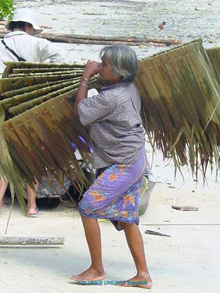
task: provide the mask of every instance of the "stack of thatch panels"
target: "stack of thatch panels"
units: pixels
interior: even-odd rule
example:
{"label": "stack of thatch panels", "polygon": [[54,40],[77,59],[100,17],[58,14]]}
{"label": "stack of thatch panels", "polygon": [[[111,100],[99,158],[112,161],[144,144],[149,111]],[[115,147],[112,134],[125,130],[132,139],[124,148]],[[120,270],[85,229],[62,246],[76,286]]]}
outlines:
{"label": "stack of thatch panels", "polygon": [[196,173],[200,166],[205,177],[206,167],[209,162],[212,166],[214,162],[218,162],[218,150],[220,134],[220,86],[208,56],[202,45],[202,40],[196,40],[191,42],[161,53],[140,61],[140,67],[136,82],[141,94],[143,103],[143,115],[146,129],[150,140],[153,146],[158,148],[162,151],[165,158],[172,157],[176,167],[184,165],[190,165],[192,171]]}
{"label": "stack of thatch panels", "polygon": [[[81,154],[82,158],[86,160],[90,159],[88,136],[86,131],[79,122],[73,115],[74,98],[80,81],[81,76],[84,70],[84,66],[79,65],[59,64],[43,64],[20,62],[8,63],[2,79],[0,81],[0,91],[1,129],[3,126],[3,133],[1,133],[0,164],[1,172],[15,188],[20,202],[24,208],[23,193],[24,180],[31,185],[37,179],[38,183],[42,181],[42,176],[47,176],[49,175],[59,181],[61,172],[68,177],[70,181],[83,183],[85,178],[81,169],[75,156],[75,148],[77,147]],[[93,82],[98,79],[96,77],[91,81]]]}

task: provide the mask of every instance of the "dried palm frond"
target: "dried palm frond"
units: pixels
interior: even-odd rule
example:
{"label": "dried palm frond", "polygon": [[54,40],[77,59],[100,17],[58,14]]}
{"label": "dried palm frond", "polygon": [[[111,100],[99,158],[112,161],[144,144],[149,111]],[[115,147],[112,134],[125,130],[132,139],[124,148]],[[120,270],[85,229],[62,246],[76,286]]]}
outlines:
{"label": "dried palm frond", "polygon": [[210,48],[206,50],[207,53],[209,57],[213,67],[218,79],[219,83],[220,83],[220,47],[216,47],[214,48]]}
{"label": "dried palm frond", "polygon": [[4,114],[4,110],[0,105],[0,155],[1,159],[0,164],[0,173],[2,178],[6,178],[9,182],[14,182],[11,186],[12,203],[14,200],[14,185],[16,188],[16,194],[18,195],[18,199],[23,211],[25,212],[26,211],[26,207],[24,199],[24,185],[20,183],[22,182],[20,180],[22,179],[20,175],[19,171],[14,164],[13,160],[7,146],[3,133],[2,128],[3,130]]}
{"label": "dried palm frond", "polygon": [[220,134],[220,87],[208,56],[202,45],[202,40],[196,40],[191,42],[161,53],[140,61],[139,70],[136,80],[136,84],[140,91],[142,97],[145,127],[149,138],[153,146],[163,151],[164,158],[172,157],[176,168],[188,164],[193,172],[197,174],[200,165],[204,176],[205,175],[208,162],[212,167],[215,162],[218,167],[218,150]]}

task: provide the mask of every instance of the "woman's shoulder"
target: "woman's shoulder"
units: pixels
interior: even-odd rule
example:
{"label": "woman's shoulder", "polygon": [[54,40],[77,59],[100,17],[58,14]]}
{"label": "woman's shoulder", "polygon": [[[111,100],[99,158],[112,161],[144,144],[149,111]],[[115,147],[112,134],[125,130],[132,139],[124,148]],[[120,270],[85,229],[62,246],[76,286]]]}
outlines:
{"label": "woman's shoulder", "polygon": [[137,90],[135,84],[132,82],[127,82],[125,83],[117,83],[113,85],[108,86],[104,86],[102,89],[102,93],[105,95],[113,95],[117,96],[122,94],[123,93],[129,93],[130,91]]}
{"label": "woman's shoulder", "polygon": [[139,99],[140,97],[139,92],[134,82],[130,82],[128,83],[119,83],[114,86],[107,88],[102,91],[103,95],[110,98],[115,100],[118,105],[127,101],[131,99]]}

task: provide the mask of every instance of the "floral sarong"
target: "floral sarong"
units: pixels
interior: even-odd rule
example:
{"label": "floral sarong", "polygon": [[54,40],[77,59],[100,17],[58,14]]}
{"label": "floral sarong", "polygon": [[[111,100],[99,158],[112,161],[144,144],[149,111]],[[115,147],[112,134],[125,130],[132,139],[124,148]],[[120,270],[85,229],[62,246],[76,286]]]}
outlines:
{"label": "floral sarong", "polygon": [[124,222],[132,224],[134,223],[139,224],[139,210],[138,212],[141,187],[141,182],[146,166],[146,159],[145,148],[142,148],[138,158],[135,162],[128,165],[122,164],[115,164],[108,167],[99,175],[84,195],[78,206],[80,213],[87,218],[102,219],[108,219],[113,223],[117,230],[122,230],[123,228],[120,224],[120,222]]}

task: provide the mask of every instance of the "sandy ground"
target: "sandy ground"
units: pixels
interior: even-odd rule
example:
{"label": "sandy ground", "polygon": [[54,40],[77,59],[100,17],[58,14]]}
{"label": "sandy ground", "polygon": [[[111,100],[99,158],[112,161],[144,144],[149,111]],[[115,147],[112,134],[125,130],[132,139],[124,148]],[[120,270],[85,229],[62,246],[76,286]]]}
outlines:
{"label": "sandy ground", "polygon": [[[44,32],[61,33],[70,34],[68,33],[87,35],[112,36],[132,36],[154,38],[170,38],[181,39],[183,42],[202,37],[206,47],[215,46],[220,44],[220,22],[219,18],[220,12],[220,0],[134,0],[124,1],[116,0],[102,1],[98,0],[94,1],[56,0],[43,0],[31,1],[15,1],[18,7],[28,7],[36,10],[39,25],[53,27],[50,29],[45,29]],[[67,62],[72,62],[85,63],[89,58],[99,60],[99,53],[102,46],[71,44],[57,44],[67,52],[66,57]],[[162,48],[149,45],[142,45],[134,48],[139,58],[143,58],[163,50],[169,49],[169,47]],[[158,25],[165,20],[164,30],[159,30]]]}
{"label": "sandy ground", "polygon": [[[187,293],[197,293],[218,292],[220,284],[219,274],[220,252],[220,218],[219,214],[220,204],[220,182],[216,181],[215,172],[208,172],[207,181],[204,186],[200,175],[197,183],[187,168],[183,168],[184,180],[179,173],[174,181],[174,168],[171,162],[163,162],[160,152],[156,152],[153,162],[153,170],[157,183],[153,191],[147,212],[141,217],[140,228],[143,236],[148,264],[154,284],[153,288],[148,292]],[[184,41],[188,41],[198,37],[203,37],[205,46],[214,46],[219,44],[220,35],[219,30],[220,1],[167,0],[159,1],[154,0],[144,1],[59,1],[45,0],[43,1],[17,1],[18,7],[29,7],[35,9],[38,14],[39,24],[53,27],[46,32],[103,35],[109,36],[130,35],[163,38],[179,38]],[[73,285],[69,279],[69,275],[79,273],[89,266],[89,256],[80,219],[76,210],[63,204],[57,208],[48,210],[41,209],[39,219],[30,219],[24,216],[16,204],[14,208],[8,228],[7,236],[51,237],[56,236],[65,238],[65,245],[61,247],[1,247],[0,254],[0,292],[9,293],[29,291],[34,293],[43,292],[141,292],[141,289],[127,288],[119,288],[115,286],[83,286]],[[107,275],[106,280],[113,281],[124,280],[135,275],[135,268],[124,238],[123,232],[117,232],[109,222],[100,222],[103,239],[103,251],[104,263]],[[84,62],[89,58],[98,60],[98,53],[103,46],[58,44],[63,49],[67,51],[67,62]],[[150,46],[134,47],[139,58],[146,57],[159,51],[167,49]],[[9,206],[6,200],[0,213],[0,236],[4,236],[7,221],[9,213]],[[198,211],[190,212],[173,210],[171,205],[190,205],[198,207]],[[144,233],[147,229],[167,234],[172,237],[165,237],[150,235]],[[167,22],[164,30],[160,31],[157,25],[163,21]],[[151,149],[147,144],[148,157],[152,162]]]}

